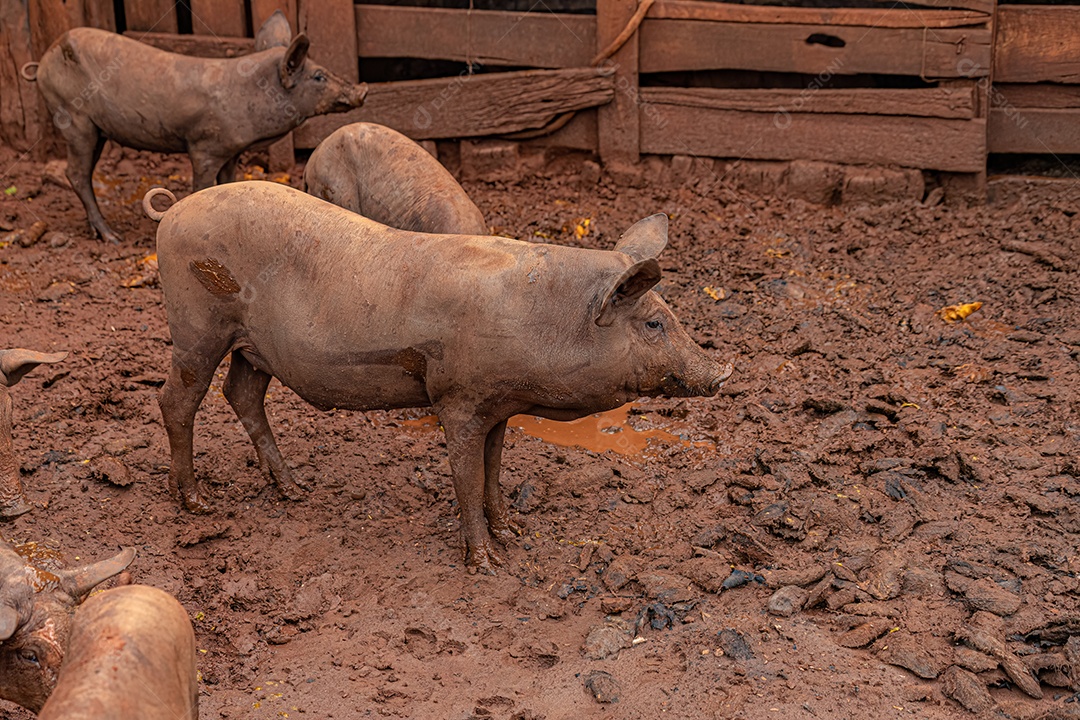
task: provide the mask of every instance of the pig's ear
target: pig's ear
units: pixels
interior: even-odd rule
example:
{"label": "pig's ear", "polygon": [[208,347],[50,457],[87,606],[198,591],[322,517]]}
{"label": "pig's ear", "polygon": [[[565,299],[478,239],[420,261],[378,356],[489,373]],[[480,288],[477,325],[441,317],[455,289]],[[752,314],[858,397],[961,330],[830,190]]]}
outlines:
{"label": "pig's ear", "polygon": [[299,33],[292,41],[286,50],[281,62],[279,72],[282,84],[285,89],[291,89],[296,83],[296,78],[304,63],[309,47],[309,40],[305,33]]}
{"label": "pig's ear", "polygon": [[659,264],[655,258],[647,258],[632,265],[616,278],[604,294],[595,318],[595,323],[599,326],[610,326],[620,310],[633,304],[661,280],[661,272]]}
{"label": "pig's ear", "polygon": [[274,12],[261,26],[255,36],[255,53],[274,47],[287,47],[292,37],[292,28],[280,9]]}
{"label": "pig's ear", "polygon": [[649,258],[656,258],[666,246],[668,235],[668,216],[663,213],[658,213],[637,222],[622,235],[616,245],[615,251],[625,253],[636,261],[640,261]]}
{"label": "pig's ear", "polygon": [[47,364],[60,362],[67,356],[67,352],[59,353],[44,353],[21,349],[0,350],[0,385],[10,387],[16,384],[22,377],[41,364]]}

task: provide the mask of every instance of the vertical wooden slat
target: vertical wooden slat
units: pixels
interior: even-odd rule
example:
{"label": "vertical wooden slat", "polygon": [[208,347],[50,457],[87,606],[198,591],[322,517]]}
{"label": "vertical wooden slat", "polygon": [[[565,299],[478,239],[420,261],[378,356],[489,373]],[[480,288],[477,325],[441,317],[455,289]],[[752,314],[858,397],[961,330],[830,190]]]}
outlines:
{"label": "vertical wooden slat", "polygon": [[178,28],[176,7],[174,0],[124,0],[125,17],[128,30],[170,33],[178,33]]}
{"label": "vertical wooden slat", "polygon": [[[598,108],[598,137],[601,160],[606,164],[636,164],[640,158],[640,133],[637,103],[638,73],[638,35],[636,32],[612,57],[609,62],[615,67],[615,81],[616,93],[613,102]],[[609,46],[628,24],[635,12],[637,3],[627,0],[597,0],[596,19],[597,25],[596,36],[598,53]]]}
{"label": "vertical wooden slat", "polygon": [[[358,50],[356,28],[356,16],[352,0],[298,0],[298,28],[308,35],[311,42],[309,54],[311,58],[345,80],[356,83],[359,78]],[[305,123],[295,131],[296,143],[302,147],[312,147],[323,138],[315,136],[309,124]]]}
{"label": "vertical wooden slat", "polygon": [[190,0],[193,34],[239,37],[245,36],[246,24],[245,10],[243,0]]}
{"label": "vertical wooden slat", "polygon": [[20,151],[30,150],[41,138],[47,119],[43,103],[39,102],[39,94],[34,84],[20,79],[19,70],[22,65],[38,58],[32,47],[28,2],[23,0],[16,2],[0,2],[0,140]]}
{"label": "vertical wooden slat", "polygon": [[[296,0],[252,0],[251,4],[252,22],[252,28],[256,34],[262,25],[275,11],[280,10],[285,15],[295,35],[298,25]],[[290,133],[268,147],[268,170],[273,173],[284,172],[290,172],[295,162],[294,134]]]}
{"label": "vertical wooden slat", "polygon": [[114,32],[117,30],[114,6],[112,0],[83,0],[83,12],[85,25]]}

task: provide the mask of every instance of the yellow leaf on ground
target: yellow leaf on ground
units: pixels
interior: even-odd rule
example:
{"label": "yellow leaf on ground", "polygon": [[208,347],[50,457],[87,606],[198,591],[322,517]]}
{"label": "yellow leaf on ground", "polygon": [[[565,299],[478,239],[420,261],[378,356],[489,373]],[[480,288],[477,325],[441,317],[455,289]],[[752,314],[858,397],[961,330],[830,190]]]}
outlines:
{"label": "yellow leaf on ground", "polygon": [[944,322],[951,323],[965,320],[967,317],[981,308],[983,304],[982,302],[969,303],[947,306],[937,311],[937,314]]}

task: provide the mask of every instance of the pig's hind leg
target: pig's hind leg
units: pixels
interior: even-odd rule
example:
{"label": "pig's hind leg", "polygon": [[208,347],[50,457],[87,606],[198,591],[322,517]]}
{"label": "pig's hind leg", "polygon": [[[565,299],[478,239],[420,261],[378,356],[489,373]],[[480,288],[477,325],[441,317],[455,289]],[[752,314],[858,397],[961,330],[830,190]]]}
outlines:
{"label": "pig's hind leg", "polygon": [[159,404],[170,444],[171,459],[169,475],[170,490],[178,492],[185,507],[192,513],[209,513],[212,508],[194,475],[193,458],[193,443],[194,421],[198,408],[208,389],[215,370],[228,351],[229,338],[219,342],[211,335],[205,335],[187,351],[180,339],[181,333],[173,328],[174,345],[171,371],[159,397]]}
{"label": "pig's hind leg", "polygon": [[284,460],[277,446],[265,412],[265,394],[272,376],[254,367],[240,349],[232,352],[230,368],[225,380],[223,391],[225,396],[253,442],[262,471],[276,482],[282,495],[291,500],[303,499],[301,488],[311,489],[297,482]]}
{"label": "pig's hind leg", "polygon": [[484,457],[485,470],[484,497],[484,511],[491,534],[504,545],[508,543],[521,533],[521,528],[510,520],[509,515],[499,481],[501,465],[501,458],[507,422],[503,420],[490,430],[485,440]]}
{"label": "pig's hind leg", "polygon": [[67,144],[68,154],[67,176],[72,187],[82,203],[87,214],[89,224],[102,240],[112,243],[118,243],[121,239],[110,227],[102,215],[93,190],[92,177],[93,171],[101,155],[106,139],[88,118],[69,115],[70,123],[67,127],[61,130]]}

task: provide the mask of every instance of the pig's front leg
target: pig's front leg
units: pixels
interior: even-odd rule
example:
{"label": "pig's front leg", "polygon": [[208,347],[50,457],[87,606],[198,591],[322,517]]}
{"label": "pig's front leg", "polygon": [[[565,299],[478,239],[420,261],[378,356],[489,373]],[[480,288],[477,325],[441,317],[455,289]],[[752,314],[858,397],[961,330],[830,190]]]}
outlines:
{"label": "pig's front leg", "polygon": [[521,534],[521,528],[510,520],[500,484],[501,457],[507,421],[502,421],[493,427],[486,437],[484,453],[485,474],[484,495],[484,510],[490,532],[495,538],[505,545]]}
{"label": "pig's front leg", "polygon": [[[229,163],[231,156],[222,157],[221,152],[200,146],[191,146],[188,152],[192,164],[193,176],[193,191],[199,191],[213,186],[217,183],[219,175]],[[231,168],[235,172],[235,163]]]}
{"label": "pig's front leg", "polygon": [[236,172],[239,156],[234,156],[224,163],[218,172],[216,178],[217,184],[224,184],[234,182],[236,177]]}
{"label": "pig's front leg", "polygon": [[495,566],[502,564],[502,560],[495,551],[485,515],[485,448],[491,427],[473,411],[444,406],[437,409],[441,421],[445,429],[448,451],[456,497],[458,501],[465,544],[465,562],[470,573],[480,572],[495,575]]}

